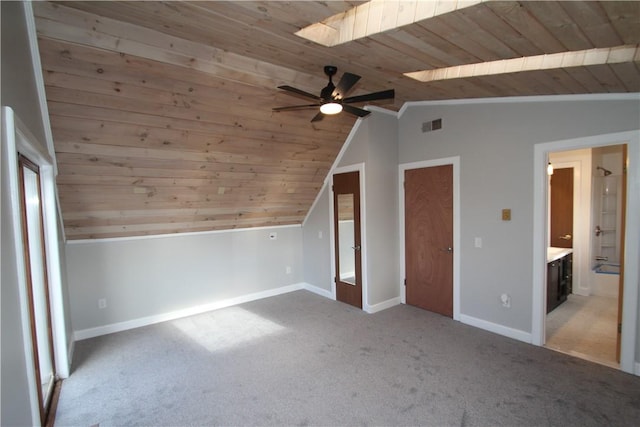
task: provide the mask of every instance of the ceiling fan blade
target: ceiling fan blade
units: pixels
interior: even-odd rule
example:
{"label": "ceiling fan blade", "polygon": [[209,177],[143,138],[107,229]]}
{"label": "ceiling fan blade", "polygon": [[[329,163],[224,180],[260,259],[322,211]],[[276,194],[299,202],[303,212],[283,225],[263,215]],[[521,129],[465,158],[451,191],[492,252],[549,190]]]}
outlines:
{"label": "ceiling fan blade", "polygon": [[345,111],[349,113],[360,117],[364,117],[370,114],[370,111],[365,110],[360,108],[348,105],[343,104],[343,111]]}
{"label": "ceiling fan blade", "polygon": [[312,118],[311,122],[315,122],[323,120],[324,116],[325,115],[321,112],[320,111],[317,115]]}
{"label": "ceiling fan blade", "polygon": [[316,108],[320,106],[320,104],[306,104],[308,105],[303,105],[289,106],[272,108],[272,111],[280,112],[281,111],[289,111],[306,109],[311,108]]}
{"label": "ceiling fan blade", "polygon": [[338,84],[334,90],[331,95],[332,99],[343,99],[361,77],[357,75],[351,73],[345,72],[342,76]]}
{"label": "ceiling fan blade", "polygon": [[288,85],[284,85],[282,86],[278,86],[278,88],[298,95],[315,100],[320,100],[322,99],[318,96],[293,87]]}
{"label": "ceiling fan blade", "polygon": [[350,103],[370,101],[388,99],[393,99],[395,95],[394,88],[389,90],[381,91],[363,95],[355,96],[343,99],[343,103]]}

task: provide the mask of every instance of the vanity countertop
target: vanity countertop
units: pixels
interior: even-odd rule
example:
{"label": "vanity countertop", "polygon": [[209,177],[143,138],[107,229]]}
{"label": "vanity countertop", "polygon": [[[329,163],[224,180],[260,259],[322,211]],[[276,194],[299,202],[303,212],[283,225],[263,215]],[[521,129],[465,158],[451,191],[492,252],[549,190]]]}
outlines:
{"label": "vanity countertop", "polygon": [[569,248],[548,247],[547,250],[547,263],[555,261],[573,252],[573,249]]}

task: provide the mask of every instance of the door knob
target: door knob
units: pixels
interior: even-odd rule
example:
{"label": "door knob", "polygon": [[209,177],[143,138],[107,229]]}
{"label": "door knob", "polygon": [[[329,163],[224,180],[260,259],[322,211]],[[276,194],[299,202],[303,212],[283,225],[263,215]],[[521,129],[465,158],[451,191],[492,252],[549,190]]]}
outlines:
{"label": "door knob", "polygon": [[351,248],[357,251],[360,251],[361,250],[361,246],[359,245],[355,246],[354,246]]}
{"label": "door knob", "polygon": [[559,236],[559,239],[567,240],[571,240],[572,238],[573,237],[569,234],[567,234],[563,236]]}
{"label": "door knob", "polygon": [[445,248],[441,248],[440,250],[444,252],[451,253],[453,252],[453,248],[452,247],[449,247]]}

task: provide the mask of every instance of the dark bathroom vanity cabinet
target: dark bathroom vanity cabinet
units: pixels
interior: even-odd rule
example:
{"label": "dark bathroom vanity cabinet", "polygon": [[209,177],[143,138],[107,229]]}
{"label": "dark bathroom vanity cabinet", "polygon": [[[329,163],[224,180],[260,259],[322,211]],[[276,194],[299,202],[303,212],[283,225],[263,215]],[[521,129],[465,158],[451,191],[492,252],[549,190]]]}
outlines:
{"label": "dark bathroom vanity cabinet", "polygon": [[[566,301],[568,295],[572,292],[572,253],[570,249],[559,250],[562,248],[549,248],[550,250],[547,259],[547,314]],[[551,249],[557,249],[552,252]]]}

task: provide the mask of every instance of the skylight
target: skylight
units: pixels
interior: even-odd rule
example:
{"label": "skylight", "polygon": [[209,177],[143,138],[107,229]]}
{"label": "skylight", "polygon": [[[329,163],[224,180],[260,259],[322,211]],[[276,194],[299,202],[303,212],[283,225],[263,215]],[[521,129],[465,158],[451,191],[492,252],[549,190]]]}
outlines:
{"label": "skylight", "polygon": [[522,72],[584,66],[631,62],[640,60],[640,45],[623,45],[615,47],[563,52],[558,53],[532,56],[485,62],[428,70],[404,73],[405,76],[424,82],[452,79]]}
{"label": "skylight", "polygon": [[308,26],[295,33],[296,35],[319,44],[330,47],[369,36],[457,10],[472,6],[487,0],[470,0],[462,1],[440,0],[429,1],[411,0],[372,0],[339,14],[334,15],[322,21]]}

